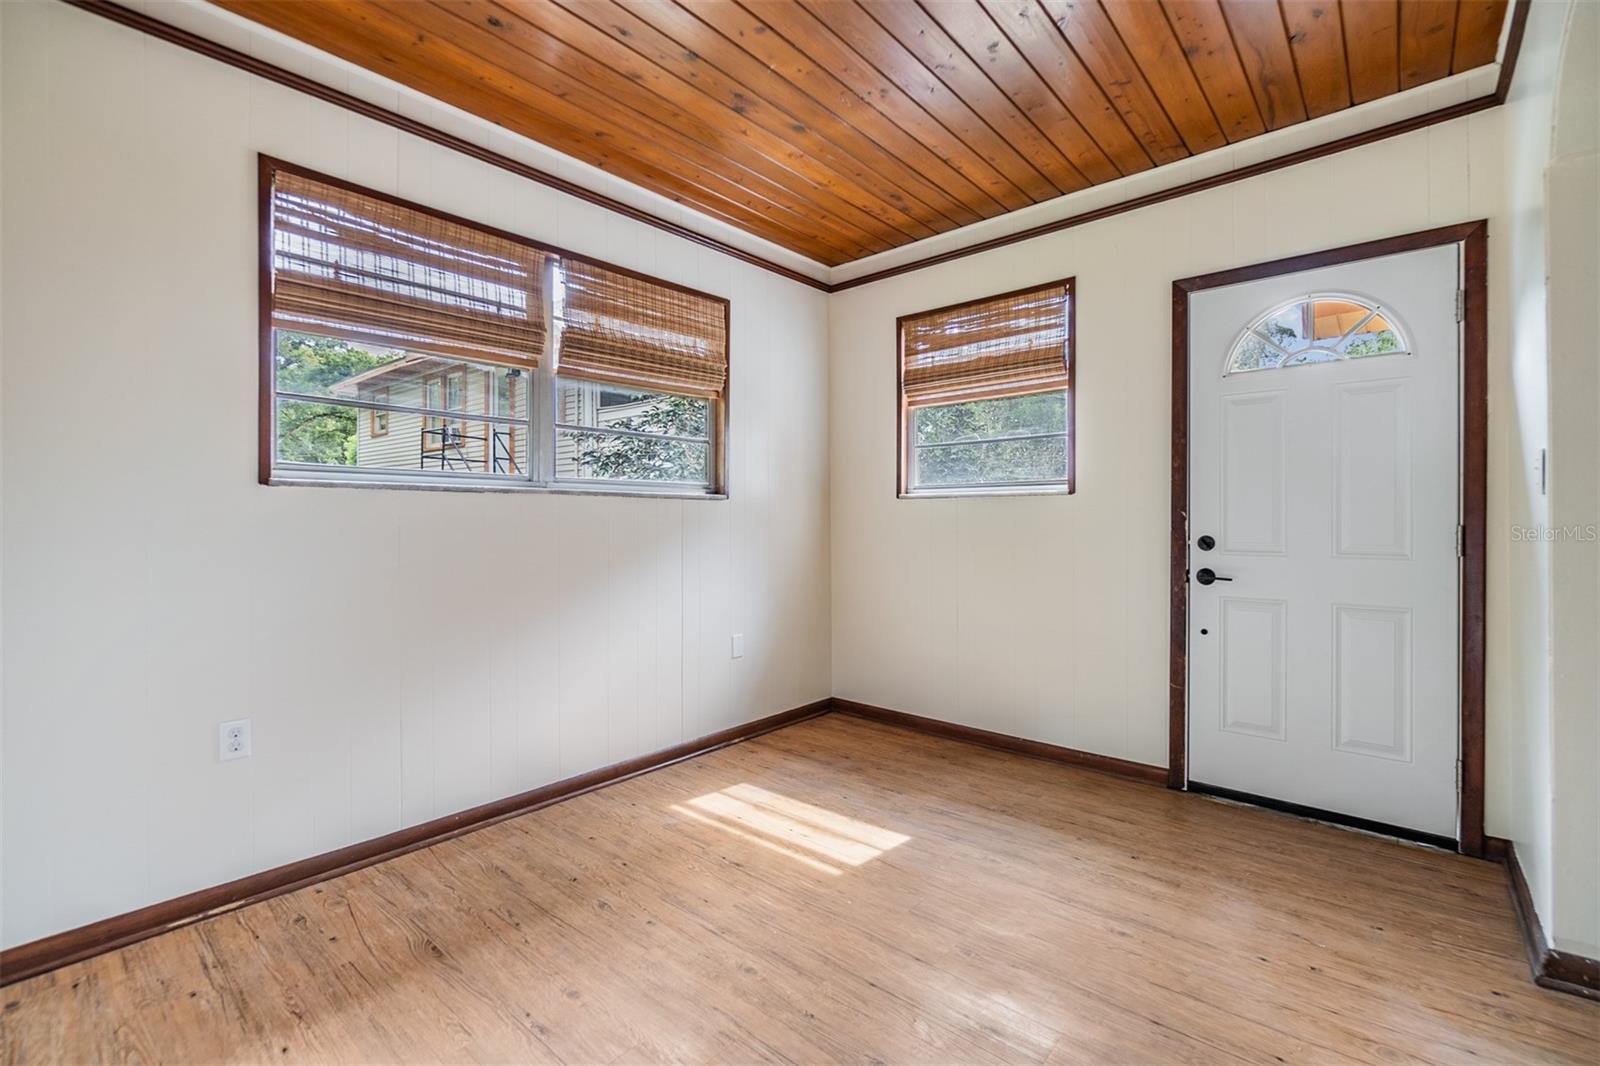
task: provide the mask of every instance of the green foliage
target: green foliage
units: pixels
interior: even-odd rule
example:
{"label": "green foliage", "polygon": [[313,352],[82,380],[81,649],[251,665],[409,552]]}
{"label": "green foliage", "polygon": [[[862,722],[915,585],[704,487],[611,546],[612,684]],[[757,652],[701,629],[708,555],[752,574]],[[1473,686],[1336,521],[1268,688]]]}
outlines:
{"label": "green foliage", "polygon": [[[575,437],[578,447],[577,459],[586,476],[617,480],[699,482],[706,480],[707,446],[667,440],[650,440],[627,436],[601,437],[584,434]],[[706,436],[707,401],[682,396],[660,395],[637,412],[605,423],[604,428],[616,428],[656,434],[696,437]]]}
{"label": "green foliage", "polygon": [[1375,334],[1366,334],[1352,340],[1346,348],[1347,356],[1360,357],[1398,351],[1400,347],[1398,336],[1392,331],[1386,330]]}
{"label": "green foliage", "polygon": [[[1063,437],[1045,437],[1032,439],[918,449],[918,483],[923,486],[1001,482],[1059,480],[1065,476],[1065,442]],[[914,438],[918,445],[1031,434],[1062,433],[1066,430],[1066,411],[1063,392],[1053,391],[1017,397],[917,408],[914,413]]]}
{"label": "green foliage", "polygon": [[[355,466],[359,410],[303,401],[285,401],[278,408],[278,455],[284,461]],[[277,334],[277,389],[309,395],[325,395],[337,383],[390,361],[340,340],[279,330]]]}

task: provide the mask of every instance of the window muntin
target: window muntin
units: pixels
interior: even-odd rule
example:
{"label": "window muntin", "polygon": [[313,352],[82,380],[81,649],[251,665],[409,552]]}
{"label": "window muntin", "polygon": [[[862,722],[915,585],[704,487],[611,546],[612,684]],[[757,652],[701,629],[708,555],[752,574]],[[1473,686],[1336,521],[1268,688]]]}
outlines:
{"label": "window muntin", "polygon": [[904,317],[900,321],[901,495],[1072,490],[1072,282],[1068,280]]}
{"label": "window muntin", "polygon": [[1243,331],[1230,350],[1225,374],[1233,374],[1385,355],[1408,355],[1410,350],[1391,313],[1376,303],[1349,294],[1317,294],[1298,298],[1268,311]]}
{"label": "window muntin", "polygon": [[665,483],[709,487],[711,479],[713,402],[705,398],[629,388],[597,382],[558,379],[557,390],[555,476],[561,480]]}
{"label": "window muntin", "polygon": [[[262,480],[308,476],[338,480],[485,482],[706,495],[723,490],[728,301],[585,259],[263,158],[262,175],[271,206],[263,238],[270,270],[264,314],[263,382],[274,398],[262,425]],[[567,420],[559,409],[567,393],[589,397]]]}

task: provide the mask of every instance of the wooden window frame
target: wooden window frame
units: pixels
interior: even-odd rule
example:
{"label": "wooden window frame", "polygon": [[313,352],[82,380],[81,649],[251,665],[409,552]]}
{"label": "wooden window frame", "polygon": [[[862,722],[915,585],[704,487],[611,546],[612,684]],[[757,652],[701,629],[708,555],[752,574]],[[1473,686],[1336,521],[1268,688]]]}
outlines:
{"label": "wooden window frame", "polygon": [[[648,496],[676,499],[725,500],[729,494],[729,412],[733,358],[730,299],[366,187],[264,154],[258,154],[258,482],[263,485],[314,484],[365,487],[452,489],[466,491],[534,491],[571,494]],[[553,406],[556,347],[550,342],[538,368],[528,373],[530,468],[524,475],[474,479],[470,476],[406,478],[391,471],[333,470],[302,475],[297,471],[279,471],[276,466],[276,359],[272,304],[274,265],[272,192],[276,173],[291,173],[519,243],[559,258],[595,264],[617,273],[718,303],[722,308],[728,370],[721,394],[711,398],[712,440],[711,478],[707,486],[689,491],[677,484],[656,488],[644,482],[557,481],[547,467],[553,455],[555,435],[543,406]],[[547,313],[547,327],[555,338],[555,316]],[[534,462],[534,440],[542,442]]]}
{"label": "wooden window frame", "polygon": [[[897,317],[895,346],[896,382],[895,392],[897,433],[896,496],[901,499],[1035,495],[1073,495],[1077,485],[1076,432],[1076,314],[1077,302],[1075,276],[1049,280],[928,309],[908,313]],[[1063,286],[1067,297],[1065,353],[1066,363],[1066,455],[1067,475],[1064,481],[1013,485],[1001,484],[962,488],[939,488],[913,489],[910,484],[911,433],[914,427],[905,391],[903,354],[905,323],[910,320],[1020,295],[1055,286]],[[1053,387],[1016,396],[1030,395],[1057,390]]]}

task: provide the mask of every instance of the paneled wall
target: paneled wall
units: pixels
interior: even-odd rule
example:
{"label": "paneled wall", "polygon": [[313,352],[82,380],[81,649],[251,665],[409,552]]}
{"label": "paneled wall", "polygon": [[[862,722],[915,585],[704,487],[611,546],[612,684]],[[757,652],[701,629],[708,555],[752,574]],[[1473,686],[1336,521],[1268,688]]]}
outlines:
{"label": "paneled wall", "polygon": [[[1516,839],[1549,912],[1549,548],[1513,538],[1511,530],[1549,521],[1536,463],[1548,436],[1542,171],[1547,157],[1551,83],[1567,7],[1564,2],[1535,3],[1510,104],[1299,166],[837,294],[830,307],[833,475],[834,693],[841,697],[1151,764],[1167,763],[1171,283],[1187,276],[1479,218],[1490,224],[1490,390],[1488,712],[1488,832]],[[895,497],[895,318],[902,314],[1065,276],[1077,277],[1077,491],[1073,496],[900,500]],[[1226,150],[1252,158],[1249,144]]]}
{"label": "paneled wall", "polygon": [[[3,588],[3,942],[7,946],[402,827],[827,696],[830,690],[825,296],[60,3],[24,1],[3,8]],[[730,501],[264,487],[256,484],[256,152],[262,152],[732,298]],[[525,159],[544,151],[335,65],[254,36],[237,44]],[[254,757],[218,763],[217,723],[253,718]],[[745,657],[729,658],[733,632],[745,634]],[[566,176],[606,180],[569,163]]]}

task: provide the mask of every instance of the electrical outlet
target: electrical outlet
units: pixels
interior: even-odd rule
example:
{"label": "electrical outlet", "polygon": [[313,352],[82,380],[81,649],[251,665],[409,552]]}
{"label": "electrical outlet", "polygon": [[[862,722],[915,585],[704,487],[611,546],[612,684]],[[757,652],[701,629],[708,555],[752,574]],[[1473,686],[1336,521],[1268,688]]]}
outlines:
{"label": "electrical outlet", "polygon": [[250,757],[251,753],[251,719],[240,719],[219,724],[219,762]]}
{"label": "electrical outlet", "polygon": [[731,641],[731,658],[738,659],[744,657],[744,635],[741,633],[732,634]]}

